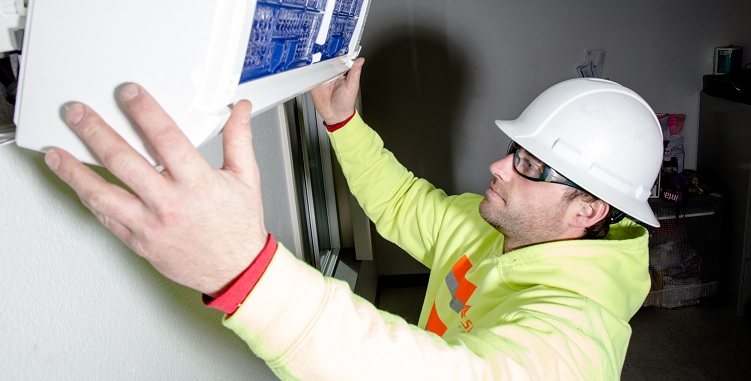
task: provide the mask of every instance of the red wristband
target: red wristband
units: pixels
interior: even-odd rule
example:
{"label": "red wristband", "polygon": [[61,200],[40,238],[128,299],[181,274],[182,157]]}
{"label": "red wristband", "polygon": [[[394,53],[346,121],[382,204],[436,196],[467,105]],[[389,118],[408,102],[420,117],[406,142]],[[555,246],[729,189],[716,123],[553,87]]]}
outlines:
{"label": "red wristband", "polygon": [[330,125],[325,122],[324,123],[325,128],[326,126],[328,132],[333,132],[339,129],[344,126],[355,116],[356,112],[357,111],[353,111],[353,113],[347,118],[343,121]]}
{"label": "red wristband", "polygon": [[213,299],[207,295],[203,294],[203,301],[206,306],[217,309],[228,315],[232,315],[240,306],[250,293],[268,267],[278,246],[273,236],[269,234],[266,244],[259,254],[237,279],[220,295]]}

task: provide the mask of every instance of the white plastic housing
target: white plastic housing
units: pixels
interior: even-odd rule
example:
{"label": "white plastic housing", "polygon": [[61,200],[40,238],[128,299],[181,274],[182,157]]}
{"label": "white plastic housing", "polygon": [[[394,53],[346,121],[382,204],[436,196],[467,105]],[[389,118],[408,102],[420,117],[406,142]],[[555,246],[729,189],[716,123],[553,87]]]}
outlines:
{"label": "white plastic housing", "polygon": [[16,36],[16,32],[24,28],[26,8],[24,4],[24,0],[0,0],[0,52],[8,52],[20,49]]}
{"label": "white plastic housing", "polygon": [[[136,130],[119,108],[115,95],[118,87],[127,82],[136,82],[148,89],[183,130],[193,144],[198,146],[218,133],[229,114],[230,106],[242,98],[252,100],[256,114],[345,72],[358,52],[359,37],[365,17],[360,17],[357,36],[352,38],[347,55],[239,84],[250,36],[256,4],[256,0],[135,0],[112,2],[97,0],[31,0],[28,5],[15,114],[17,145],[42,152],[52,146],[66,149],[82,161],[95,164],[100,163],[64,123],[62,113],[66,103],[81,101],[91,106],[137,150],[156,165]],[[367,0],[362,7],[363,16],[367,10]]]}

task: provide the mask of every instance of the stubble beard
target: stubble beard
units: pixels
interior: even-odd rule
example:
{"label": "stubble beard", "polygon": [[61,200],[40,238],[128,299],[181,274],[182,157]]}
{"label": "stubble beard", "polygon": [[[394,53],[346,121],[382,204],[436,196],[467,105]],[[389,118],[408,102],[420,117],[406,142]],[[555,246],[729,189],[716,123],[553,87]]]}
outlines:
{"label": "stubble beard", "polygon": [[506,213],[493,207],[490,201],[486,198],[479,204],[479,212],[483,219],[506,237],[506,239],[515,239],[520,238],[519,235],[520,232],[516,231],[521,225],[518,216],[515,216],[511,213]]}
{"label": "stubble beard", "polygon": [[557,236],[554,226],[556,221],[563,219],[564,203],[557,205],[552,205],[544,210],[527,210],[521,206],[511,206],[507,203],[501,207],[495,206],[486,198],[479,204],[479,211],[484,220],[505,236],[506,242],[518,247],[555,240]]}

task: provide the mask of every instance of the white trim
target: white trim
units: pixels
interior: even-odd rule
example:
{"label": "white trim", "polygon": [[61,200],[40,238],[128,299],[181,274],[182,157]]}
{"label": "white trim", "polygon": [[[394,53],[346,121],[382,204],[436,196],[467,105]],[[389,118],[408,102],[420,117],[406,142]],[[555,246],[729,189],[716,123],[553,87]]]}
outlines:
{"label": "white trim", "polygon": [[294,242],[289,243],[285,242],[285,245],[292,245],[291,251],[299,259],[304,260],[303,255],[303,243],[300,223],[301,219],[300,213],[301,209],[299,204],[295,185],[296,181],[294,172],[290,138],[289,133],[289,124],[283,103],[276,106],[276,110],[279,120],[278,130],[280,135],[281,147],[283,162],[283,172],[278,175],[285,177],[285,182],[287,189],[287,200],[289,204],[290,220],[296,222],[289,227],[292,234]]}

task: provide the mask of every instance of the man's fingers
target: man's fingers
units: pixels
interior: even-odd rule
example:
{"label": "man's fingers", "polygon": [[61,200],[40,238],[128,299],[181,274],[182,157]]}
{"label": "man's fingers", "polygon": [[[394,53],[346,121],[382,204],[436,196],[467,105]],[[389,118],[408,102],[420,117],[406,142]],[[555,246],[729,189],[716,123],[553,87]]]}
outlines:
{"label": "man's fingers", "polygon": [[250,102],[246,100],[241,100],[235,105],[230,116],[223,129],[224,168],[228,170],[242,175],[245,180],[244,173],[249,170],[257,172],[252,143],[252,133],[250,125],[251,106]]}
{"label": "man's fingers", "polygon": [[354,61],[352,66],[348,72],[346,77],[347,81],[347,87],[352,91],[358,91],[359,87],[362,70],[365,60],[362,56]]}
{"label": "man's fingers", "polygon": [[102,223],[126,243],[130,241],[130,235],[131,227],[142,223],[146,214],[145,207],[139,199],[125,190],[106,181],[91,169],[63,150],[53,149],[45,155],[45,161],[51,170],[74,190],[82,201]]}
{"label": "man's fingers", "polygon": [[164,179],[153,167],[150,163],[137,152],[95,112],[87,106],[79,103],[69,105],[65,116],[68,123],[73,130],[99,159],[106,168],[138,194],[152,194],[163,186]]}
{"label": "man's fingers", "polygon": [[123,106],[133,121],[137,124],[153,150],[157,160],[168,171],[170,175],[177,179],[193,179],[195,174],[211,169],[209,165],[185,135],[177,126],[174,121],[148,92],[140,86],[132,83],[123,86],[120,90],[119,96]]}

